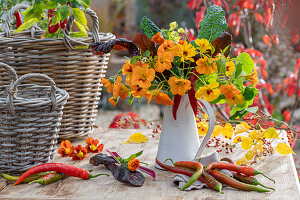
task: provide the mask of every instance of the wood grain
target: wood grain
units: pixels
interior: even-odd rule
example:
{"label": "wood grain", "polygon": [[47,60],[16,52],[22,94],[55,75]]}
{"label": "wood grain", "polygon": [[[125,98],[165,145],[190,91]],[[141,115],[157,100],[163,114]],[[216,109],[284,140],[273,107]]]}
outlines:
{"label": "wood grain", "polygon": [[[187,192],[180,192],[177,186],[172,183],[173,174],[169,172],[158,170],[154,168],[154,160],[158,145],[159,137],[156,133],[153,138],[150,130],[138,130],[147,136],[150,140],[146,143],[138,144],[121,144],[133,133],[138,131],[136,130],[116,130],[96,129],[91,136],[98,139],[105,144],[105,149],[116,151],[125,157],[144,149],[144,154],[140,157],[140,160],[149,164],[148,167],[154,169],[158,177],[154,182],[150,176],[145,175],[146,179],[143,187],[134,188],[116,181],[113,177],[100,176],[94,179],[86,180],[70,177],[56,183],[50,185],[42,186],[35,184],[30,185],[24,184],[15,186],[7,185],[0,193],[0,199],[115,199],[130,200],[135,199],[140,200],[151,199],[160,200],[164,199],[168,200],[213,199],[227,199],[250,200],[255,199],[289,200],[300,199],[299,185],[293,159],[291,155],[285,156],[274,154],[265,158],[256,165],[255,168],[276,180],[276,185],[262,176],[258,175],[257,178],[264,184],[275,188],[276,192],[264,193],[239,191],[228,187],[224,188],[225,194],[220,194],[209,189],[195,190]],[[73,161],[69,158],[63,158],[56,155],[55,162],[61,162],[73,165],[87,169],[93,169],[93,174],[102,173],[111,173],[102,166],[93,166],[89,164],[89,158],[94,154],[89,154],[87,159],[80,161]],[[240,158],[244,154],[238,153],[233,153],[228,156],[236,160]],[[204,155],[209,153],[214,150],[211,148],[205,150]],[[72,143],[81,145],[83,141],[79,140]],[[219,156],[224,156],[224,153]]]}

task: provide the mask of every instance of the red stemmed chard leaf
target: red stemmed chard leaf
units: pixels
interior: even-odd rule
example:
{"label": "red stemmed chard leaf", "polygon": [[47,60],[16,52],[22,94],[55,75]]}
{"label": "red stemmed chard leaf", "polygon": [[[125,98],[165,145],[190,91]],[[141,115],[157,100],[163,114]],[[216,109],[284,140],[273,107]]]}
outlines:
{"label": "red stemmed chard leaf", "polygon": [[174,96],[174,101],[173,99],[174,102],[172,110],[173,112],[173,116],[176,121],[177,117],[177,111],[179,107],[182,96],[177,94],[177,95]]}

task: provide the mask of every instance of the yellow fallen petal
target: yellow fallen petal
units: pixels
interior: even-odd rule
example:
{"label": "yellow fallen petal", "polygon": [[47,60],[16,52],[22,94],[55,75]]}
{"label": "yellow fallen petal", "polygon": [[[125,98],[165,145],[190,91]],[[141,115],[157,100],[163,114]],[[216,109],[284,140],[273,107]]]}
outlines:
{"label": "yellow fallen petal", "polygon": [[146,136],[139,132],[132,134],[125,143],[143,143],[148,141],[148,138]]}
{"label": "yellow fallen petal", "polygon": [[264,132],[263,137],[267,138],[268,139],[272,139],[279,138],[278,134],[275,128],[271,127],[269,128]]}
{"label": "yellow fallen petal", "polygon": [[227,122],[223,128],[222,133],[224,138],[232,138],[233,132],[234,130],[231,124],[228,123]]}
{"label": "yellow fallen petal", "polygon": [[207,122],[198,122],[197,125],[198,130],[198,134],[203,136],[206,135],[206,134],[208,130],[209,125],[208,124]]}
{"label": "yellow fallen petal", "polygon": [[235,134],[238,134],[246,132],[250,129],[250,127],[247,123],[243,122],[239,123],[241,124],[236,125],[235,132]]}
{"label": "yellow fallen petal", "polygon": [[246,136],[238,136],[233,139],[233,143],[238,143],[242,141],[245,137]]}
{"label": "yellow fallen petal", "polygon": [[258,143],[254,145],[253,148],[254,153],[255,152],[259,152],[263,151],[263,148],[262,143]]}
{"label": "yellow fallen petal", "polygon": [[248,162],[246,158],[244,157],[246,156],[243,157],[235,163],[238,165],[244,165],[248,164]]}
{"label": "yellow fallen petal", "polygon": [[244,137],[246,138],[243,138],[241,145],[242,148],[246,150],[253,148],[252,147],[253,142],[252,138],[248,137]]}
{"label": "yellow fallen petal", "polygon": [[262,132],[259,130],[253,130],[255,131],[251,131],[249,134],[249,137],[253,139],[253,140],[257,140],[262,136]]}
{"label": "yellow fallen petal", "polygon": [[293,151],[290,146],[285,143],[279,143],[276,147],[277,152],[284,155],[287,155],[291,153],[295,155],[296,155]]}
{"label": "yellow fallen petal", "polygon": [[248,160],[252,160],[254,156],[253,152],[254,151],[250,150],[245,154],[245,158]]}
{"label": "yellow fallen petal", "polygon": [[216,125],[214,128],[213,132],[211,137],[215,137],[221,134],[222,132],[223,127],[219,125]]}

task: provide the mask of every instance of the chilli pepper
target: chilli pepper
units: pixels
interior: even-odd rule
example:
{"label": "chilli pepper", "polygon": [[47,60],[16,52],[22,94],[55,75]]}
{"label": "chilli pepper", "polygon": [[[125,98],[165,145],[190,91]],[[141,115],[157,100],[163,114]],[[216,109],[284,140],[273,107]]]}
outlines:
{"label": "chilli pepper", "polygon": [[54,25],[49,25],[52,23],[53,19],[50,19],[48,26],[48,32],[52,34],[56,33],[58,30],[60,26],[59,23],[58,23]]}
{"label": "chilli pepper", "polygon": [[244,183],[241,182],[237,180],[226,175],[219,171],[214,169],[215,170],[209,170],[211,171],[207,172],[215,178],[222,183],[223,183],[231,187],[242,190],[251,191],[266,192],[270,192],[269,190],[262,188],[261,188],[257,186]]}
{"label": "chilli pepper", "polygon": [[[189,168],[180,167],[176,167],[172,166],[162,163],[156,158],[156,163],[161,167],[166,170],[170,171],[174,173],[185,174],[183,175],[192,176],[194,173],[196,171]],[[220,191],[223,189],[222,188],[222,184],[209,175],[208,173],[204,172],[203,173],[199,178],[200,181],[206,184],[206,185],[214,190],[219,191],[217,192],[224,193]]]}
{"label": "chilli pepper", "polygon": [[22,24],[21,16],[19,12],[20,11],[16,11],[14,14],[14,15],[16,18],[16,28],[18,29]]}
{"label": "chilli pepper", "polygon": [[89,174],[89,171],[73,166],[61,163],[46,163],[44,164],[38,165],[34,167],[31,168],[21,175],[18,179],[13,185],[15,185],[19,184],[26,178],[32,175],[40,172],[51,171],[55,171],[63,173],[67,175],[84,179],[88,179],[97,177],[101,175],[105,175],[110,176],[107,174],[101,174],[93,175]]}
{"label": "chilli pepper", "polygon": [[[234,178],[244,183],[250,184],[253,185],[259,185],[266,188],[271,189],[275,191],[275,189],[270,187],[268,187],[259,182],[256,178],[252,176],[248,176],[243,174],[232,171],[230,172],[232,173]],[[222,158],[221,161],[226,161],[230,163],[234,163],[231,159],[224,157],[226,158]]]}
{"label": "chilli pepper", "polygon": [[193,70],[190,76],[191,85],[191,89],[188,91],[188,95],[191,107],[192,107],[195,117],[197,114],[197,100],[195,96],[196,92],[195,87],[195,81],[197,80],[197,76],[195,76],[199,73],[195,70],[197,69],[193,69]]}
{"label": "chilli pepper", "polygon": [[254,176],[260,174],[264,176],[270,180],[272,180],[275,184],[275,180],[272,179],[267,176],[261,172],[260,172],[255,169],[251,167],[245,166],[236,165],[231,163],[217,162],[213,162],[209,164],[208,164],[205,170],[206,171],[210,171],[214,169],[226,169],[232,171],[233,171],[244,174],[248,176]]}
{"label": "chilli pepper", "polygon": [[173,116],[176,121],[177,117],[177,111],[179,107],[182,96],[177,94],[177,95],[174,96],[174,103],[172,108]]}
{"label": "chilli pepper", "polygon": [[60,25],[61,29],[65,29],[66,27],[67,22],[67,18],[63,21],[64,22],[60,21]]}
{"label": "chilli pepper", "polygon": [[53,173],[48,174],[36,180],[29,182],[29,184],[35,183],[39,183],[43,185],[44,185],[56,182],[66,177],[66,175],[62,173],[57,172],[53,172]]}
{"label": "chilli pepper", "polygon": [[186,183],[180,190],[182,191],[187,188],[195,182],[203,173],[203,167],[201,163],[192,161],[177,161],[179,162],[175,162],[174,165],[176,167],[183,167],[190,168],[196,170],[196,171],[190,178]]}
{"label": "chilli pepper", "polygon": [[[22,181],[22,183],[27,183],[35,180],[44,176],[48,174],[52,173],[54,172],[50,171],[48,172],[43,172],[35,174],[31,176],[30,176]],[[0,174],[2,175],[2,177],[10,181],[14,181],[19,180],[17,179],[21,176],[12,176],[4,173]]]}

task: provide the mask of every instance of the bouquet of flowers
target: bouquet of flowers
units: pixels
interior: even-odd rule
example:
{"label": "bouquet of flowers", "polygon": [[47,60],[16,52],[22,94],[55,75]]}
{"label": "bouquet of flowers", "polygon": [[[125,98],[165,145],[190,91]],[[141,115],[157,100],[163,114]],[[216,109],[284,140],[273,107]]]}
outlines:
{"label": "bouquet of flowers", "polygon": [[227,103],[233,107],[231,111],[231,119],[233,119],[245,116],[249,112],[256,112],[257,108],[250,106],[258,92],[255,85],[258,81],[254,62],[247,53],[242,53],[234,59],[229,57],[231,42],[231,34],[224,32],[227,26],[223,9],[215,4],[208,8],[204,20],[200,22],[200,30],[197,37],[188,35],[184,29],[179,27],[176,22],[172,22],[169,29],[160,29],[147,17],[142,17],[140,27],[145,34],[138,33],[132,42],[126,39],[118,39],[108,42],[99,42],[91,45],[94,54],[101,55],[109,52],[113,49],[118,50],[128,49],[131,58],[128,58],[120,71],[114,76],[107,79],[103,78],[102,82],[109,93],[112,91],[113,95],[109,100],[112,105],[116,105],[120,98],[125,100],[128,96],[130,105],[134,98],[140,99],[144,97],[148,99],[148,103],[154,100],[157,104],[173,105],[173,115],[176,120],[176,113],[182,96],[188,94],[191,105],[195,114],[197,113],[197,99],[203,99],[213,104],[220,103],[218,104]]}

